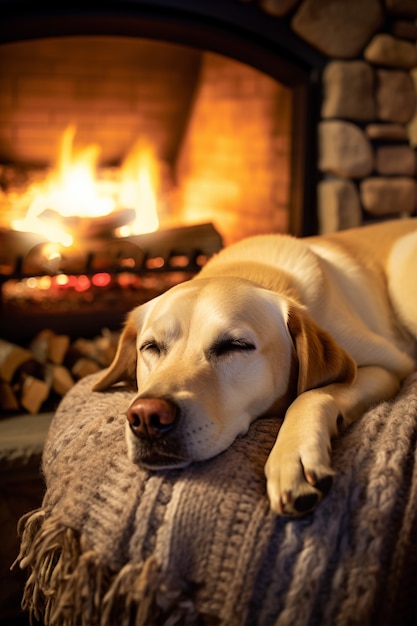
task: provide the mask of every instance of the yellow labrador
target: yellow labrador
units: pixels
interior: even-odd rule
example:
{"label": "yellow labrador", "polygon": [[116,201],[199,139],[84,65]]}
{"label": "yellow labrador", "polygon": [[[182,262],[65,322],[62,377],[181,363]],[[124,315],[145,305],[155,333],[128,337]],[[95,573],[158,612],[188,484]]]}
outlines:
{"label": "yellow labrador", "polygon": [[280,514],[301,515],[313,509],[330,487],[333,473],[330,460],[331,440],[372,404],[390,398],[397,392],[403,379],[417,367],[417,218],[368,226],[327,236],[298,239],[284,235],[266,235],[246,239],[218,253],[194,279],[173,288],[130,313],[113,363],[94,388],[100,391],[119,381],[136,379],[139,392],[128,410],[127,436],[130,459],[152,469],[183,467],[194,461],[203,461],[225,450],[259,415],[286,415],[266,465],[267,489],[272,509]]}

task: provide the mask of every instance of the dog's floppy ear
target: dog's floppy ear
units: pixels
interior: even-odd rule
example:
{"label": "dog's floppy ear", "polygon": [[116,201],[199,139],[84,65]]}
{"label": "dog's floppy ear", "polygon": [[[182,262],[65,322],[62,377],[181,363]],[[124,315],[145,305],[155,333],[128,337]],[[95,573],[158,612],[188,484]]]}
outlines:
{"label": "dog's floppy ear", "polygon": [[136,382],[136,376],[137,355],[136,350],[136,339],[138,330],[135,318],[135,309],[129,315],[119,341],[116,354],[110,366],[93,386],[93,391],[102,391],[108,388],[117,382],[124,381]]}
{"label": "dog's floppy ear", "polygon": [[291,306],[288,315],[288,327],[294,343],[299,364],[297,393],[300,394],[310,389],[324,386],[331,383],[339,382],[348,384],[354,381],[357,369],[354,361],[346,351],[342,349],[328,332],[319,327],[307,313],[297,307]]}

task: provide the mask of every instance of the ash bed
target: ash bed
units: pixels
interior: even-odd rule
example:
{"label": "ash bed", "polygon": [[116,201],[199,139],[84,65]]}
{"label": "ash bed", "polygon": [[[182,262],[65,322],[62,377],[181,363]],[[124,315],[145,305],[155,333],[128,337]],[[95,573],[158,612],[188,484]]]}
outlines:
{"label": "ash bed", "polygon": [[90,393],[94,376],[82,380],[64,398],[53,420],[42,456],[46,490],[42,507],[21,520],[22,540],[18,562],[29,572],[22,605],[47,626],[151,626],[155,625],[290,626],[405,626],[417,624],[417,374],[412,375],[394,400],[375,407],[349,428],[334,444],[333,464],[337,473],[330,493],[314,513],[297,520],[279,518],[270,512],[266,495],[263,466],[281,423],[276,418],[255,421],[248,435],[237,440],[231,448],[214,459],[179,470],[154,473],[142,470],[127,460],[124,435],[125,411],[134,392],[122,387],[103,393]]}

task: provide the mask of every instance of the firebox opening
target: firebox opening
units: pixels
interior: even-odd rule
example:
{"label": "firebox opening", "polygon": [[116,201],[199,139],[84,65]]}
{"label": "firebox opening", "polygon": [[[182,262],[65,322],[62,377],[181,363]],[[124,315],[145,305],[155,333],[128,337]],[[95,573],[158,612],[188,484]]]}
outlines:
{"label": "firebox opening", "polygon": [[[93,149],[97,151],[97,178],[102,187],[117,183],[120,167],[140,145],[151,151],[158,172],[157,208],[161,228],[212,222],[227,244],[249,235],[265,232],[285,232],[289,231],[293,96],[291,88],[249,66],[224,56],[174,44],[135,38],[90,36],[53,38],[3,44],[0,49],[0,65],[3,98],[0,107],[0,170],[3,193],[0,226],[7,228],[22,219],[36,192],[45,193],[43,178],[62,161],[62,139],[71,127],[74,154]],[[124,192],[116,209],[130,209],[133,199]],[[48,199],[44,208],[56,212],[53,199]],[[81,201],[75,199],[74,216],[79,214]],[[139,175],[136,169],[132,174],[131,186]]]}

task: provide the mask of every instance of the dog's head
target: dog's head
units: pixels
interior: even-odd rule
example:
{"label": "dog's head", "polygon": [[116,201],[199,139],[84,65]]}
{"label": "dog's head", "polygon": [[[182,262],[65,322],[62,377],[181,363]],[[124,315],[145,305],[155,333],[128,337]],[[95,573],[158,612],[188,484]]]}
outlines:
{"label": "dog's head", "polygon": [[355,374],[355,366],[352,360],[335,342],[328,333],[319,328],[304,310],[285,298],[245,280],[225,277],[193,280],[177,286],[151,301],[133,310],[128,318],[112,365],[95,385],[94,390],[103,390],[119,381],[136,379],[139,393],[128,410],[127,440],[130,459],[151,468],[180,467],[194,461],[210,458],[224,450],[241,434],[246,433],[251,422],[257,417],[271,413],[283,413],[295,396],[309,389],[334,382],[351,382]]}

